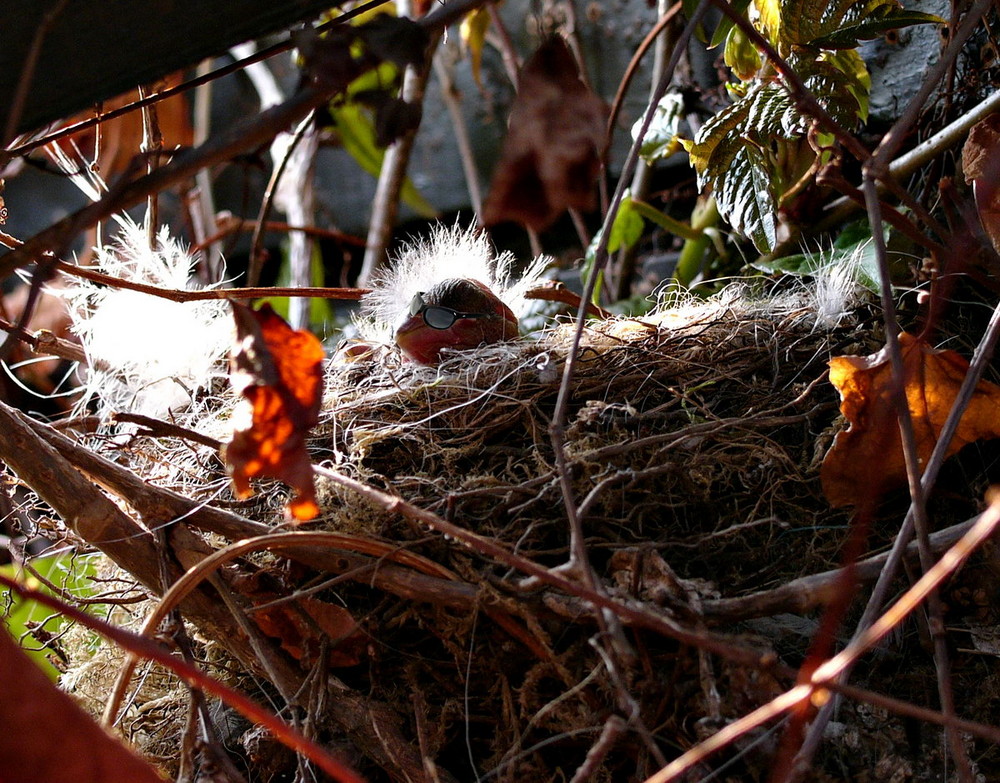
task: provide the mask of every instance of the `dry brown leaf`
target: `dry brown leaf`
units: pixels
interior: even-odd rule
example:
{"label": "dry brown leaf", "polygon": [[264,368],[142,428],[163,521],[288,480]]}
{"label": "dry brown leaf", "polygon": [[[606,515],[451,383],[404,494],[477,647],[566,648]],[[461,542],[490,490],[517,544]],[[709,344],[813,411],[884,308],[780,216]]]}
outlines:
{"label": "dry brown leaf", "polygon": [[5,783],[110,783],[125,781],[132,783],[163,783],[163,779],[152,766],[136,755],[117,739],[108,734],[67,695],[50,682],[44,672],[22,652],[0,622],[0,762],[0,779]]}
{"label": "dry brown leaf", "polygon": [[323,642],[331,642],[331,647],[327,653],[327,664],[332,667],[347,667],[356,665],[361,661],[367,642],[367,637],[362,633],[350,611],[308,596],[297,598],[291,605],[282,604],[270,606],[254,612],[253,616],[264,633],[279,640],[283,649],[296,659],[311,662],[316,660]]}
{"label": "dry brown leaf", "polygon": [[284,481],[297,491],[289,506],[289,511],[296,520],[308,520],[320,513],[316,503],[311,463],[305,445],[305,437],[318,420],[322,394],[324,352],[320,341],[308,331],[292,329],[267,303],[256,311],[233,302],[237,328],[237,342],[231,358],[231,375],[233,386],[245,399],[247,409],[236,414],[240,420],[251,418],[249,426],[236,430],[225,451],[225,459],[239,497],[252,495],[249,479],[253,477],[270,477]]}
{"label": "dry brown leaf", "polygon": [[984,229],[996,250],[1000,251],[1000,114],[992,114],[973,126],[962,152],[962,165],[966,181],[972,185],[978,212]]}
{"label": "dry brown leaf", "polygon": [[[891,369],[887,349],[867,357],[851,356],[836,357],[830,361],[830,379],[841,395],[841,411],[849,423],[849,428],[838,434],[822,465],[821,476],[824,493],[833,506],[853,505],[866,498],[872,498],[906,481],[905,464],[892,394]],[[926,464],[968,370],[968,362],[952,350],[935,350],[925,341],[904,333],[900,337],[905,376],[905,393],[912,419],[920,464]],[[1000,437],[1000,387],[982,380],[979,385],[948,449],[949,456],[974,440]]]}
{"label": "dry brown leaf", "polygon": [[507,220],[520,222],[536,231],[544,230],[568,208],[587,210],[595,208],[595,181],[603,158],[608,109],[605,103],[582,82],[575,59],[564,39],[551,35],[522,68],[518,93],[511,111],[508,133],[483,212],[483,223],[488,226]]}

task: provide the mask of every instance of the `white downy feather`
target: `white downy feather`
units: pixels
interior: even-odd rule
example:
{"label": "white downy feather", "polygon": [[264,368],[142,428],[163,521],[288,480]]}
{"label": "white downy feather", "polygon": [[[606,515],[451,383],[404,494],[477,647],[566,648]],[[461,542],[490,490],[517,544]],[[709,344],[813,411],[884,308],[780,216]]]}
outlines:
{"label": "white downy feather", "polygon": [[[175,302],[145,293],[96,285],[79,279],[57,291],[67,300],[75,331],[90,361],[81,408],[95,400],[101,418],[119,410],[164,418],[190,406],[197,392],[226,372],[224,361],[233,337],[232,319],[226,301]],[[150,249],[145,230],[126,219],[119,219],[122,227],[116,244],[96,249],[96,267],[106,274],[123,279],[170,289],[190,289],[195,258],[163,228],[159,232],[156,252]]]}
{"label": "white downy feather", "polygon": [[443,280],[451,278],[469,278],[486,284],[520,319],[527,311],[531,303],[524,298],[524,293],[539,283],[543,271],[552,261],[544,255],[535,260],[517,281],[512,279],[515,257],[510,253],[495,254],[487,237],[481,232],[456,225],[437,227],[428,238],[421,238],[404,247],[391,266],[376,274],[372,291],[362,299],[361,315],[355,320],[362,339],[391,344],[395,325],[400,315],[407,310],[415,293],[425,291]]}

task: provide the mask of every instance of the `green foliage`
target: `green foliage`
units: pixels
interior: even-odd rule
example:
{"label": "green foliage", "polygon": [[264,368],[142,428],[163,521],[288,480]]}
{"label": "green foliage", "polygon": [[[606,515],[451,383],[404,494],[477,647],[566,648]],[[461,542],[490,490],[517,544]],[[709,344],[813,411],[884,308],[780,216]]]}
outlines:
{"label": "green foliage", "polygon": [[[684,100],[679,93],[667,93],[655,108],[652,121],[642,141],[639,154],[648,162],[667,158],[680,150],[679,125],[683,116]],[[632,127],[633,140],[637,137],[642,124],[642,117]]]}
{"label": "green foliage", "polygon": [[[30,628],[38,626],[42,634],[53,637],[65,629],[65,619],[48,609],[32,602],[19,600],[6,593],[0,593],[0,614],[12,637],[20,643],[30,657],[37,662],[53,681],[57,679],[59,671],[49,658],[50,653],[40,647],[39,643],[29,633]],[[75,596],[87,597],[93,594],[90,578],[93,570],[87,558],[59,555],[55,556],[34,558],[31,562],[32,568],[48,582]],[[11,579],[24,579],[32,588],[44,590],[48,589],[37,579],[25,573],[18,565],[0,566],[0,572]]]}
{"label": "green foliage", "polygon": [[[379,177],[387,144],[417,124],[420,118],[419,107],[411,107],[398,97],[403,69],[407,64],[421,61],[426,44],[426,34],[412,22],[379,12],[354,29],[356,36],[345,53],[343,41],[330,43],[330,48],[337,47],[337,57],[371,65],[368,69],[350,81],[342,97],[330,104],[329,111],[333,126],[346,152],[372,177]],[[423,197],[410,179],[406,177],[400,193],[402,201],[422,217],[433,218],[438,212]],[[331,58],[338,67],[343,67],[338,58]]]}
{"label": "green foliage", "polygon": [[[779,209],[803,189],[800,180],[829,155],[823,144],[808,141],[813,119],[801,113],[783,79],[743,31],[728,20],[716,32],[712,43],[720,44],[725,34],[725,59],[742,83],[731,86],[736,101],[705,124],[692,142],[685,143],[701,187],[712,186],[721,212],[732,227],[752,240],[757,249],[765,253],[775,248],[779,233]],[[903,9],[896,0],[756,0],[756,28],[788,63],[826,112],[846,130],[852,130],[867,119],[870,76],[856,48],[861,40],[877,36],[887,29],[922,23],[941,23],[941,18]]]}
{"label": "green foliage", "polygon": [[[752,266],[768,273],[784,273],[799,276],[813,276],[835,268],[839,273],[848,275],[853,282],[875,293],[879,292],[879,277],[877,261],[870,225],[863,220],[849,224],[834,241],[829,250],[783,257],[776,259],[759,259]],[[888,244],[893,237],[887,225],[884,229],[884,239]],[[889,253],[890,264],[894,258],[899,261],[900,254]]]}
{"label": "green foliage", "polygon": [[[333,319],[333,310],[330,300],[312,296],[309,300],[309,323],[314,328],[319,328]],[[314,243],[310,261],[310,285],[314,287],[323,287],[325,283],[322,256],[317,243]],[[287,241],[283,246],[282,261],[274,284],[279,287],[289,287],[291,283],[291,267]],[[269,303],[280,316],[287,321],[289,317],[290,301],[289,297],[265,297],[260,301]]]}

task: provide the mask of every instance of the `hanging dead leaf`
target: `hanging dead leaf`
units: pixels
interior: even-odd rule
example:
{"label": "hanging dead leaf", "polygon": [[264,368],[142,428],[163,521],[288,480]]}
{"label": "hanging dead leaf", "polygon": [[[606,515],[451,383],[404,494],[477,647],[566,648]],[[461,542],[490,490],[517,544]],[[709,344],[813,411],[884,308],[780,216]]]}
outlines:
{"label": "hanging dead leaf", "polygon": [[550,36],[522,68],[518,93],[511,111],[508,134],[483,213],[483,222],[486,226],[508,220],[517,221],[537,231],[545,229],[568,208],[587,210],[595,208],[595,182],[604,153],[606,124],[608,111],[606,104],[583,83],[575,60],[563,37]]}
{"label": "hanging dead leaf", "polygon": [[992,114],[973,126],[963,147],[962,158],[963,171],[966,181],[972,185],[978,212],[984,229],[996,250],[1000,251],[1000,114]]}
{"label": "hanging dead leaf", "polygon": [[289,511],[296,520],[308,520],[320,513],[316,503],[311,464],[305,445],[307,432],[317,423],[322,394],[324,352],[318,338],[305,330],[294,330],[266,303],[256,311],[233,302],[237,331],[237,341],[231,357],[231,378],[234,389],[244,396],[243,410],[233,416],[239,421],[247,421],[247,425],[237,428],[225,450],[225,459],[239,497],[252,495],[249,478],[270,477],[284,481],[297,491],[289,506]]}
{"label": "hanging dead leaf", "polygon": [[[821,467],[821,478],[824,493],[832,506],[854,505],[864,498],[872,498],[906,481],[905,463],[892,395],[891,369],[887,349],[867,357],[851,356],[836,357],[830,361],[830,379],[841,395],[841,411],[851,426],[837,436]],[[899,337],[904,365],[905,392],[913,423],[919,460],[923,465],[930,456],[968,370],[968,363],[954,351],[934,349],[925,341],[904,333]],[[979,384],[948,449],[949,456],[974,440],[1000,437],[1000,387],[984,381]]]}
{"label": "hanging dead leaf", "polygon": [[460,37],[463,47],[469,54],[472,75],[480,91],[484,90],[481,74],[481,66],[486,37],[491,21],[491,15],[489,9],[485,6],[480,6],[464,16],[460,25]]}

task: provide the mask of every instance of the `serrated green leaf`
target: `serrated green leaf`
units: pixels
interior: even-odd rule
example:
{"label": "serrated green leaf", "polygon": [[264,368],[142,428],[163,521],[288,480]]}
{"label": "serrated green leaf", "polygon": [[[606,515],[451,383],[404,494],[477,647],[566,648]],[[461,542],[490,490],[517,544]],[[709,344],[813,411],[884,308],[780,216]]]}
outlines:
{"label": "serrated green leaf", "polygon": [[744,145],[731,160],[728,175],[720,181],[715,193],[719,209],[736,231],[748,237],[761,253],[771,252],[776,243],[777,228],[776,213],[776,198],[764,163],[758,150],[750,145]]}
{"label": "serrated green leaf", "polygon": [[946,20],[936,15],[902,9],[883,8],[877,13],[854,24],[846,26],[834,32],[811,41],[814,46],[829,49],[855,49],[859,41],[875,39],[888,31],[920,24],[947,24]]}
{"label": "serrated green leaf", "polygon": [[819,61],[828,63],[838,70],[842,75],[842,85],[853,97],[857,106],[856,116],[859,121],[863,123],[867,120],[871,85],[871,78],[865,63],[855,48],[833,51],[828,51],[821,54]]}

